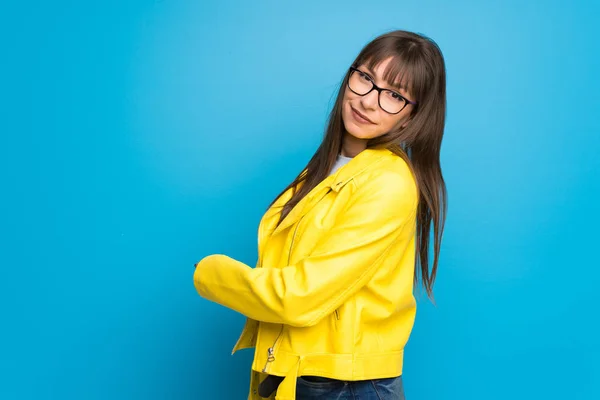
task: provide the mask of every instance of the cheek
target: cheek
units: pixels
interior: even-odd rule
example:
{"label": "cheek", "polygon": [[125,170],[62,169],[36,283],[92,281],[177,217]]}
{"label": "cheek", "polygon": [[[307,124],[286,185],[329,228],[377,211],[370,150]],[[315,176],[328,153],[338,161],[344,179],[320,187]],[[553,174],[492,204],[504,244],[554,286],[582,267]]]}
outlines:
{"label": "cheek", "polygon": [[354,98],[359,97],[354,93],[350,91],[350,90],[346,88],[345,92],[344,90],[343,101],[345,103],[349,101],[349,100],[353,100]]}
{"label": "cheek", "polygon": [[384,113],[386,114],[381,116],[381,125],[382,127],[386,132],[391,130],[404,120],[406,116],[405,112],[404,111],[397,115],[395,115]]}
{"label": "cheek", "polygon": [[399,121],[401,119],[396,116],[388,115],[384,115],[381,119],[381,126],[383,130],[387,131],[391,130]]}

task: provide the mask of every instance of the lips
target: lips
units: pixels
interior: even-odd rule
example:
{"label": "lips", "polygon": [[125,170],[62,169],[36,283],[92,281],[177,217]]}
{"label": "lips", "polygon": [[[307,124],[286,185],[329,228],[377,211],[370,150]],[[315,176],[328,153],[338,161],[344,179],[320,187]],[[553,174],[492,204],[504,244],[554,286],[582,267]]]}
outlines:
{"label": "lips", "polygon": [[[374,124],[374,122],[372,121],[363,114],[359,112],[354,108],[351,106],[352,111],[355,115],[355,118],[359,117],[367,123]],[[360,123],[360,118],[359,121]]]}

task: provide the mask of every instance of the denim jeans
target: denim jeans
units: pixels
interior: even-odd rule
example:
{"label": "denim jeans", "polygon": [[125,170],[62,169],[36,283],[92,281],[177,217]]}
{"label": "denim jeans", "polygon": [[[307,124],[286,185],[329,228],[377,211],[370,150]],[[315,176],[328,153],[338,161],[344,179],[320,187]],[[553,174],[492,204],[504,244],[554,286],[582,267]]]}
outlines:
{"label": "denim jeans", "polygon": [[296,400],[405,400],[402,378],[401,377],[356,381],[344,381],[315,377],[299,377],[297,381],[296,392]]}

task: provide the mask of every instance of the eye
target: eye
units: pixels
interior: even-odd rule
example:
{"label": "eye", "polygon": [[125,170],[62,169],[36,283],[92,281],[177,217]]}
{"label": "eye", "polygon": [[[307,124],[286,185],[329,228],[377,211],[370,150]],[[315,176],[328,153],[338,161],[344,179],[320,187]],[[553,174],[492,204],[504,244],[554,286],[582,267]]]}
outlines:
{"label": "eye", "polygon": [[403,101],[405,100],[404,97],[397,93],[392,91],[389,91],[389,93],[391,96],[393,100],[398,101]]}
{"label": "eye", "polygon": [[372,78],[370,76],[363,72],[359,70],[358,72],[361,79],[367,81],[372,82]]}

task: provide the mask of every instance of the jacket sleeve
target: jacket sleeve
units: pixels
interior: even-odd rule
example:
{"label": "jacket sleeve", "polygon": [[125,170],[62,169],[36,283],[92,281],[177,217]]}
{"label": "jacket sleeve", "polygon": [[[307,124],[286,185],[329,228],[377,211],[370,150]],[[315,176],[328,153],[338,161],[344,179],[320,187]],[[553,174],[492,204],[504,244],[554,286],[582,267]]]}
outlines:
{"label": "jacket sleeve", "polygon": [[409,240],[405,235],[413,234],[417,201],[416,188],[413,181],[396,173],[386,172],[377,177],[372,177],[353,192],[351,202],[333,227],[325,233],[312,253],[294,264],[280,268],[252,268],[225,255],[217,254],[207,256],[198,263],[194,275],[194,284],[199,294],[207,299],[239,312],[252,319],[301,327],[314,325],[327,315],[332,313],[369,281],[376,271],[387,251],[397,240]]}

